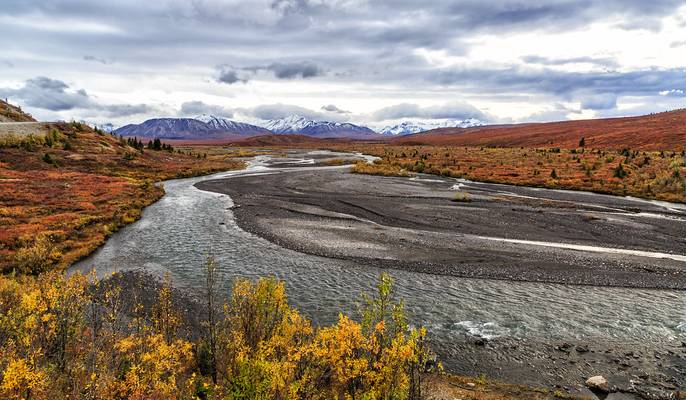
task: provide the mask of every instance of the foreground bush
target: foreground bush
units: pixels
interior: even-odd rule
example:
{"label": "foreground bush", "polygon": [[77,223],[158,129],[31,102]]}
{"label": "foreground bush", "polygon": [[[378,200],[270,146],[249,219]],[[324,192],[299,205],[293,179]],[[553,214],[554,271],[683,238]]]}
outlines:
{"label": "foreground bush", "polygon": [[95,281],[92,276],[75,275],[69,278],[53,272],[36,277],[0,277],[0,399],[29,399],[84,398],[91,399],[414,399],[420,396],[420,373],[426,360],[423,329],[410,329],[405,321],[403,304],[393,301],[390,276],[382,276],[376,296],[366,299],[360,323],[341,313],[338,323],[332,326],[316,328],[288,304],[283,282],[270,279],[236,280],[229,303],[220,305],[216,282],[216,266],[211,259],[207,264],[206,312],[200,333],[184,326],[169,278],[157,290],[156,300],[150,305],[137,304],[125,313],[123,301],[132,294],[122,292],[121,286]]}

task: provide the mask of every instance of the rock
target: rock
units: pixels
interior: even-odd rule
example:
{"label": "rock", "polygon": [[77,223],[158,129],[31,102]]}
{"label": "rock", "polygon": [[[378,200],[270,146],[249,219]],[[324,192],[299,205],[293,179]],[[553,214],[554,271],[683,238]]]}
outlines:
{"label": "rock", "polygon": [[609,393],[610,389],[608,381],[602,376],[594,376],[587,379],[585,383],[589,389],[598,391],[604,393]]}
{"label": "rock", "polygon": [[579,353],[585,353],[589,352],[589,350],[588,346],[582,346],[580,345],[576,347],[576,351]]}
{"label": "rock", "polygon": [[468,386],[471,388],[473,388],[477,385],[476,384],[472,382],[468,382],[467,385]]}
{"label": "rock", "polygon": [[555,348],[559,351],[565,352],[569,352],[572,347],[574,347],[570,344],[568,343],[564,343],[560,345]]}
{"label": "rock", "polygon": [[481,338],[477,340],[473,343],[477,346],[485,346],[488,340]]}

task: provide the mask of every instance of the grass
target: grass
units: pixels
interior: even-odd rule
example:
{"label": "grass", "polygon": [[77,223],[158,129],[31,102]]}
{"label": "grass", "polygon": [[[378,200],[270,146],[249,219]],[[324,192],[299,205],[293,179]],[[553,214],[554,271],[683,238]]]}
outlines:
{"label": "grass", "polygon": [[630,196],[676,202],[686,202],[686,156],[684,152],[668,151],[640,151],[628,149],[616,150],[586,149],[532,148],[441,147],[437,146],[394,146],[379,144],[346,144],[337,150],[358,151],[380,157],[380,161],[372,166],[356,165],[354,172],[371,174],[405,176],[415,172],[467,179],[477,181],[560,189],[581,190],[624,196]]}
{"label": "grass", "polygon": [[471,196],[466,192],[457,192],[451,201],[456,202],[471,202]]}
{"label": "grass", "polygon": [[334,159],[329,159],[323,160],[317,163],[318,165],[323,166],[334,166],[349,165],[354,164],[357,162],[353,159],[347,158],[332,158]]}
{"label": "grass", "polygon": [[138,219],[143,208],[159,199],[165,190],[154,182],[168,179],[186,177],[243,167],[243,163],[226,155],[206,156],[198,151],[186,150],[182,153],[133,148],[125,141],[111,135],[92,130],[86,125],[76,123],[58,123],[49,125],[48,133],[27,136],[0,143],[0,272],[10,272],[20,264],[17,254],[30,261],[41,253],[38,239],[44,237],[54,243],[55,250],[52,254],[51,263],[55,268],[63,268],[88,255],[121,227]]}
{"label": "grass", "polygon": [[414,175],[414,174],[403,168],[397,165],[386,163],[376,163],[370,164],[362,161],[354,164],[350,171],[354,173],[376,175],[386,176],[405,177],[409,177]]}
{"label": "grass", "polygon": [[0,100],[0,122],[34,122],[35,120],[28,114],[22,111],[20,107],[15,106]]}

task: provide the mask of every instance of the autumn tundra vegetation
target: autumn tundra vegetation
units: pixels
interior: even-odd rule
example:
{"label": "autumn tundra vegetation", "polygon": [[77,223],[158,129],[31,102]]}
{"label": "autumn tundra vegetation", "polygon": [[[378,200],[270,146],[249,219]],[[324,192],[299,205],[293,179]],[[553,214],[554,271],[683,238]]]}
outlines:
{"label": "autumn tundra vegetation", "polygon": [[349,144],[346,148],[380,157],[373,165],[354,165],[353,172],[391,176],[406,176],[416,173],[425,173],[448,177],[487,182],[573,190],[583,190],[609,194],[679,202],[686,202],[686,155],[684,151],[644,151],[627,148],[617,149],[599,149],[587,148],[581,136],[578,148],[562,149],[558,147],[542,148],[463,147],[427,146],[391,146],[379,144]]}
{"label": "autumn tundra vegetation", "polygon": [[382,274],[375,295],[364,296],[358,321],[342,314],[335,325],[317,327],[288,304],[283,282],[267,278],[254,281],[236,280],[228,300],[219,292],[215,261],[210,257],[205,265],[206,283],[201,300],[205,306],[199,329],[190,329],[177,305],[169,276],[157,288],[154,300],[148,303],[128,300],[132,295],[122,293],[121,286],[106,280],[96,281],[93,276],[75,275],[69,277],[54,271],[38,276],[0,276],[0,397],[7,399],[54,399],[61,398],[108,399],[419,399],[421,394],[422,374],[428,368],[439,368],[429,360],[424,328],[409,328],[402,302],[394,300],[391,277]]}
{"label": "autumn tundra vegetation", "polygon": [[117,137],[77,122],[65,123],[40,124],[35,134],[0,133],[0,271],[34,274],[55,268],[63,268],[90,253],[121,227],[138,219],[143,208],[160,198],[164,192],[163,187],[155,182],[167,179],[193,176],[243,167],[243,163],[225,154],[208,156],[194,150],[181,151],[157,140],[145,143],[138,139]]}
{"label": "autumn tundra vegetation", "polygon": [[680,202],[686,201],[686,109],[635,117],[599,119],[462,128],[437,129],[423,133],[390,139],[384,143],[357,143],[339,144],[333,147],[363,152],[380,157],[375,166],[355,166],[354,172],[399,176],[415,173],[424,173],[485,182],[587,191],[617,195]]}

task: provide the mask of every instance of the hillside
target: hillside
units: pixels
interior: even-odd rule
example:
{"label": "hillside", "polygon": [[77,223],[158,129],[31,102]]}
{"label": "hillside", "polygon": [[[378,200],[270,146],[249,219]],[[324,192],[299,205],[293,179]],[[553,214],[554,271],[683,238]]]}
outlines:
{"label": "hillside", "polygon": [[529,124],[437,129],[426,132],[392,139],[390,143],[400,145],[478,146],[501,147],[557,147],[570,149],[578,147],[580,139],[584,136],[586,147],[619,149],[626,148],[642,150],[686,150],[686,109],[636,117],[598,119]]}
{"label": "hillside", "polygon": [[181,154],[170,149],[160,150],[145,149],[131,142],[78,123],[45,124],[48,133],[38,131],[33,135],[0,137],[0,226],[0,271],[8,272],[14,269],[34,274],[36,268],[63,267],[85,256],[104,242],[105,238],[122,226],[136,220],[139,216],[142,208],[160,198],[165,191],[153,182],[165,179],[210,173],[216,171],[239,168],[243,165],[226,157],[209,157],[199,154]]}
{"label": "hillside", "polygon": [[7,122],[36,122],[36,120],[30,115],[24,112],[21,108],[8,103],[0,99],[0,123]]}

